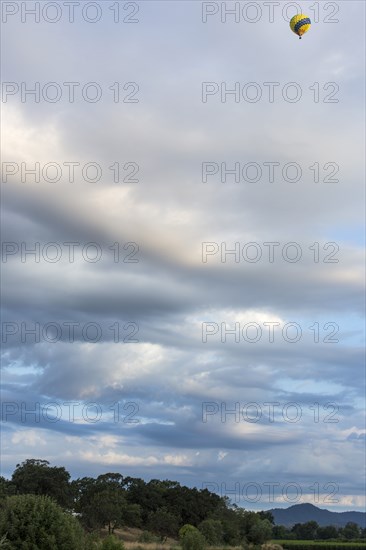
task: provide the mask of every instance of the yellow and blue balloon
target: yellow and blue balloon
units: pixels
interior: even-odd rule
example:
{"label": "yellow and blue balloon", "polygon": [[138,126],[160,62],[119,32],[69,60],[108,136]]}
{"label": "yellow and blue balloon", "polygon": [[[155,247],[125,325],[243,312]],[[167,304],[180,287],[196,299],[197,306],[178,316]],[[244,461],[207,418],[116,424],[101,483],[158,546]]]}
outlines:
{"label": "yellow and blue balloon", "polygon": [[300,40],[302,37],[302,35],[306,33],[309,29],[311,25],[311,21],[309,17],[307,15],[303,14],[298,14],[291,18],[290,25],[292,31],[299,36]]}

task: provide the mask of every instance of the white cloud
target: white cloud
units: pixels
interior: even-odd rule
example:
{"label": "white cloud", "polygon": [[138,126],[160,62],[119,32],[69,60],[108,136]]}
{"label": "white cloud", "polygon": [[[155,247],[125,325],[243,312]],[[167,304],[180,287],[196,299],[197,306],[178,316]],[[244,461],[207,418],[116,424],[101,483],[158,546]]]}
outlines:
{"label": "white cloud", "polygon": [[16,432],[11,438],[11,442],[15,445],[20,445],[33,448],[39,446],[45,447],[47,443],[46,439],[41,436],[40,433],[35,430],[24,429]]}

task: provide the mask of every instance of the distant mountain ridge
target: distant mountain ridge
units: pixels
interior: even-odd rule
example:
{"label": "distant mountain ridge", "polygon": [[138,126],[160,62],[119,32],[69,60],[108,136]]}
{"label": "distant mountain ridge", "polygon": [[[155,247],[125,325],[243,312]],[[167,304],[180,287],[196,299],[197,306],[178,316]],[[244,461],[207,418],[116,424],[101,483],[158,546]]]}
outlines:
{"label": "distant mountain ridge", "polygon": [[291,506],[289,508],[285,509],[276,508],[269,510],[273,515],[275,524],[290,527],[297,523],[303,523],[314,520],[321,526],[333,525],[337,527],[343,527],[349,522],[354,522],[364,529],[366,526],[366,513],[364,512],[351,511],[343,512],[332,512],[328,510],[319,508],[309,503],[304,503]]}

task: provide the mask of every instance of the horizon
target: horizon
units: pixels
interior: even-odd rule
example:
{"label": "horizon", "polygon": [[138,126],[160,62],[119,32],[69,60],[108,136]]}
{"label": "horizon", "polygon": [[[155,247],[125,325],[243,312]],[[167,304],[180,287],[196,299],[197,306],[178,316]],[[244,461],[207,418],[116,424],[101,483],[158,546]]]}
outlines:
{"label": "horizon", "polygon": [[[364,513],[366,516],[366,510],[356,510],[352,509],[346,510],[339,510],[339,508],[333,510],[331,506],[324,508],[310,502],[304,502],[292,504],[287,503],[287,507],[285,507],[285,503],[278,502],[273,504],[272,502],[273,506],[265,508],[254,508],[246,507],[238,505],[238,507],[250,511],[258,512],[259,511],[268,511],[276,509],[286,510],[290,508],[307,505],[311,506],[319,510],[323,510],[332,512],[336,513],[357,512]],[[84,476],[74,477],[70,476],[70,481],[73,481]],[[50,467],[55,466],[60,467],[60,464],[49,464]],[[147,483],[155,478],[145,479],[143,480]],[[106,471],[105,473],[122,473],[118,472]],[[7,476],[9,477],[4,476],[6,479],[11,480],[11,475]],[[171,481],[175,482],[177,480],[169,480],[165,479],[160,481]],[[30,460],[42,460],[40,459],[34,459],[34,458]],[[135,477],[133,476],[125,476],[128,477]],[[190,487],[188,486],[186,487],[193,488],[194,486]],[[281,507],[280,505],[284,505]],[[196,488],[200,489],[199,487]]]}
{"label": "horizon", "polygon": [[[309,505],[320,510],[324,510],[336,513],[357,512],[364,513],[366,516],[366,509],[339,509],[339,507],[335,507],[330,504],[326,508],[310,502],[300,502],[292,504],[279,501],[268,504],[266,508],[244,506],[239,503],[238,507],[246,510],[255,512],[264,511],[268,511],[276,509],[286,510],[298,506]],[[100,475],[110,473],[116,473],[120,474],[124,477],[134,477],[133,475],[125,476],[120,472],[110,470],[104,471]],[[72,476],[70,471],[70,482],[87,476]],[[141,478],[147,483],[157,478]],[[159,481],[170,481],[175,482],[178,480],[170,479],[162,479]],[[194,488],[194,485],[187,485],[178,481],[182,485],[186,486],[189,488]],[[63,465],[59,464],[54,464],[50,463],[49,467],[55,466],[59,467]],[[7,479],[11,481],[11,473],[7,476],[3,476]],[[218,493],[222,497],[227,495]],[[90,477],[96,478],[97,476],[90,475]],[[41,460],[43,459],[32,459],[30,460]],[[195,487],[198,489],[202,489],[202,487]],[[210,491],[210,488],[206,488]]]}

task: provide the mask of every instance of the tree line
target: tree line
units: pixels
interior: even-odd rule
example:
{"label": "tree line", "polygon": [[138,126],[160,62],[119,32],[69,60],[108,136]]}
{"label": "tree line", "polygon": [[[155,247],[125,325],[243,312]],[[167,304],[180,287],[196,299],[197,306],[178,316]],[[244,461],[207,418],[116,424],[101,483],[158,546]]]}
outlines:
{"label": "tree line", "polygon": [[311,540],[354,541],[366,538],[366,528],[360,528],[359,525],[353,522],[349,522],[343,527],[337,527],[333,525],[321,526],[315,521],[310,521],[303,523],[297,523],[290,528],[280,525],[273,526],[272,539],[289,540]]}
{"label": "tree line", "polygon": [[[188,540],[199,539],[209,545],[222,545],[261,544],[271,539],[356,539],[366,535],[356,524],[349,524],[341,530],[334,527],[319,527],[316,522],[297,524],[291,529],[275,525],[271,512],[258,512],[248,511],[231,504],[227,497],[222,497],[205,489],[189,488],[175,481],[153,479],[147,482],[140,478],[124,476],[119,473],[107,473],[94,477],[84,477],[72,480],[68,471],[63,467],[51,466],[47,460],[28,459],[15,467],[10,481],[0,476],[0,537],[9,531],[9,518],[16,516],[14,509],[16,499],[26,495],[47,499],[62,510],[67,520],[61,531],[70,530],[70,517],[85,533],[94,533],[106,527],[112,536],[116,529],[124,527],[136,527],[144,530],[146,539],[152,534],[159,537],[163,541],[170,537]],[[33,502],[33,506],[40,506],[39,502]],[[23,498],[21,506],[27,507]]]}

